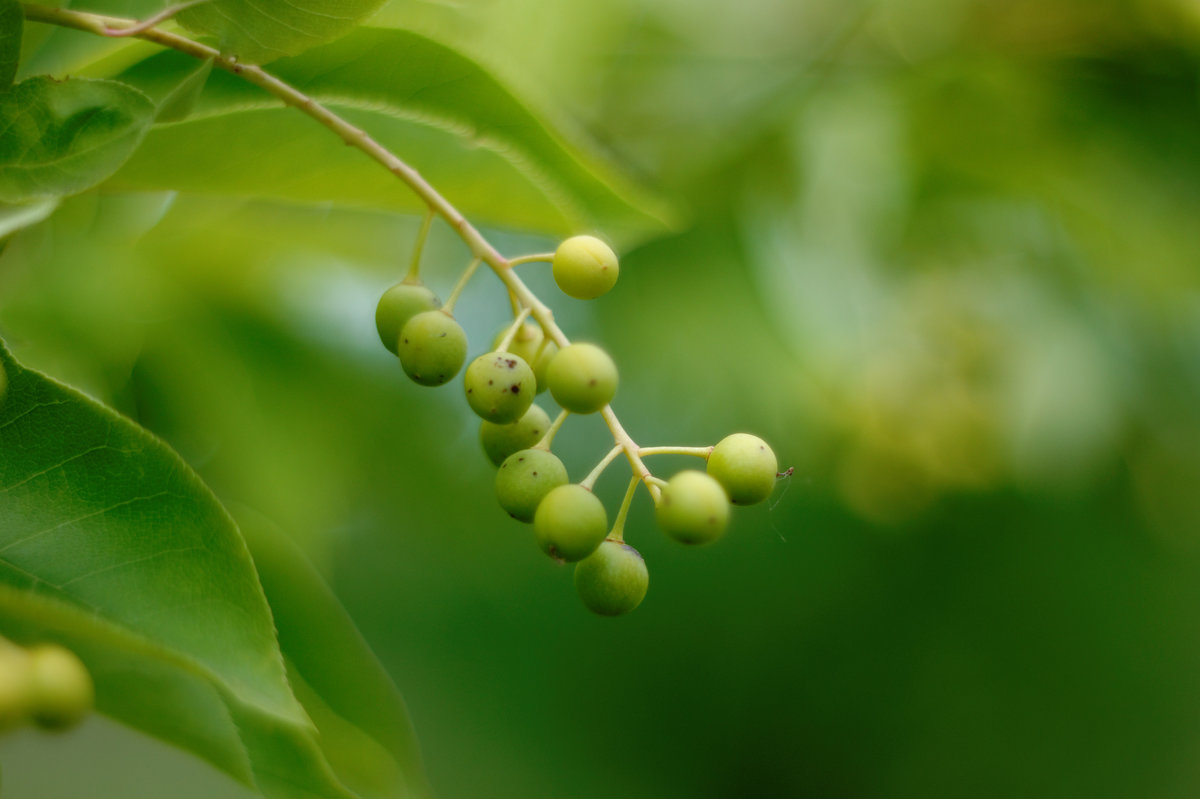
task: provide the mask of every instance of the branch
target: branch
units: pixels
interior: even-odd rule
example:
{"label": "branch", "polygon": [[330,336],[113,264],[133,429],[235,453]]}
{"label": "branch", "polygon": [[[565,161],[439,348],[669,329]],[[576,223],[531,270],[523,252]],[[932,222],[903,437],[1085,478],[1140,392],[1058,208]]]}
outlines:
{"label": "branch", "polygon": [[[549,337],[562,349],[571,343],[554,320],[552,311],[528,288],[511,267],[524,259],[508,260],[442,195],[413,168],[361,130],[306,94],[254,65],[240,63],[237,58],[184,36],[159,30],[153,23],[31,4],[22,3],[25,19],[70,28],[102,36],[131,36],[205,60],[211,60],[215,66],[240,77],[306,114],[334,133],[348,145],[361,151],[387,169],[404,183],[457,233],[476,258],[487,264],[517,300],[527,308]],[[650,473],[640,457],[638,446],[624,430],[610,406],[605,406],[601,413],[636,475],[657,495],[654,485],[649,483]]]}

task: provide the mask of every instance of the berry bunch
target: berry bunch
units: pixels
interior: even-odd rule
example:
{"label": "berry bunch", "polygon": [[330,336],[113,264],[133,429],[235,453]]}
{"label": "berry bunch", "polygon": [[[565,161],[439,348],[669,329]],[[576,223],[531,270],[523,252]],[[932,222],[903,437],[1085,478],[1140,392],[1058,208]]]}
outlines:
{"label": "berry bunch", "polygon": [[[731,435],[711,447],[639,447],[625,432],[610,406],[618,387],[618,370],[608,352],[593,343],[571,343],[556,325],[548,309],[521,285],[507,280],[514,313],[513,322],[492,341],[492,350],[475,358],[465,370],[463,385],[468,405],[481,418],[480,439],[486,457],[498,467],[494,485],[498,503],[513,519],[532,524],[535,540],[544,553],[559,562],[575,562],[575,585],[584,605],[597,614],[616,616],[638,607],[648,588],[648,571],[640,553],[624,541],[624,522],[637,487],[645,484],[655,504],[657,525],[673,539],[687,545],[709,544],[721,537],[728,525],[730,504],[750,505],[767,499],[777,479],[777,458],[764,440],[745,433]],[[403,369],[418,385],[444,385],[457,375],[466,360],[467,337],[453,315],[454,302],[481,261],[471,262],[444,305],[418,279],[420,253],[431,219],[422,226],[408,276],[383,294],[376,310],[376,327],[385,346],[399,357]],[[619,273],[618,258],[609,246],[591,235],[567,238],[554,253],[503,260],[497,275],[527,262],[550,261],[555,282],[569,297],[594,300],[614,287]],[[553,440],[569,415],[601,414],[614,434],[614,447],[582,481],[572,483],[561,460],[551,451]],[[623,453],[634,471],[614,524],[591,489],[604,469]],[[706,460],[706,471],[683,470],[665,481],[652,475],[642,457],[668,453],[700,456]],[[554,421],[533,399],[546,390],[562,410]]]}
{"label": "berry bunch", "polygon": [[76,655],[60,646],[52,644],[41,644],[25,650],[0,637],[0,734],[30,722],[48,731],[62,731],[75,726],[93,709],[94,689],[90,674]]}

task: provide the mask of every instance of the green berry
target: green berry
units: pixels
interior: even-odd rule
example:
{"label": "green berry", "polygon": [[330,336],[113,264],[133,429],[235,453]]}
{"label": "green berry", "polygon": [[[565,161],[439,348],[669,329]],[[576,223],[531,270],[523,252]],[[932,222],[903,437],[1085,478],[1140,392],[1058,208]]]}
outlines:
{"label": "green berry", "polygon": [[30,708],[30,665],[28,653],[23,649],[0,640],[0,734],[20,726],[28,720]]}
{"label": "green berry", "polygon": [[[542,329],[537,325],[526,323],[519,328],[509,344],[507,351],[517,355],[533,368],[537,384],[536,392],[540,393],[546,390],[546,370],[550,361],[558,350],[557,344],[545,338]],[[508,330],[508,326],[498,332],[493,341],[493,350],[498,349]]]}
{"label": "green berry", "polygon": [[767,499],[772,492],[776,483],[778,464],[774,451],[760,438],[746,433],[735,433],[721,440],[713,449],[708,459],[707,472],[723,486],[733,505],[751,505]]}
{"label": "green berry", "polygon": [[514,453],[504,460],[496,474],[494,485],[497,498],[502,508],[514,518],[527,523],[533,521],[536,509],[545,496],[558,487],[566,485],[568,481],[567,471],[559,458],[547,450],[539,449],[525,449]]}
{"label": "green berry", "polygon": [[575,236],[562,242],[555,252],[552,262],[552,270],[555,281],[564,293],[578,299],[594,299],[606,293],[613,288],[618,278],[619,269],[618,260],[612,249],[602,241],[592,236]]}
{"label": "green berry", "polygon": [[377,305],[375,316],[376,327],[380,338],[385,347],[394,354],[397,353],[399,334],[408,320],[418,313],[437,309],[442,303],[432,291],[420,283],[401,282],[391,287],[383,293]]}
{"label": "green berry", "polygon": [[606,539],[593,553],[579,562],[575,567],[574,580],[577,591],[585,606],[594,613],[607,616],[616,616],[632,611],[641,603],[648,589],[648,573],[644,560],[638,551],[625,543]]}
{"label": "green berry", "polygon": [[500,424],[509,424],[521,418],[531,405],[536,392],[536,382],[532,369],[522,358],[507,352],[492,352],[477,357],[468,367],[465,374],[464,385],[468,402],[473,411],[483,419]]}
{"label": "green berry", "polygon": [[537,405],[531,405],[522,417],[514,423],[502,425],[483,420],[480,430],[480,441],[487,456],[495,466],[500,466],[508,456],[520,450],[530,448],[540,441],[550,427],[551,422],[547,413]]}
{"label": "green berry", "polygon": [[662,490],[661,497],[656,507],[656,519],[663,531],[676,540],[685,544],[704,544],[714,541],[722,536],[729,520],[729,503],[725,490],[717,480],[702,471],[687,470],[675,474]]}
{"label": "green berry", "polygon": [[467,338],[462,328],[449,313],[438,309],[415,314],[402,328],[399,339],[398,354],[406,374],[416,382],[426,386],[439,386],[451,380],[461,368],[466,356]]}
{"label": "green berry", "polygon": [[30,702],[32,718],[42,728],[52,730],[64,730],[74,726],[92,711],[94,700],[94,688],[91,676],[84,665],[74,653],[58,645],[41,645],[30,650],[30,679],[31,691]]}
{"label": "green berry", "polygon": [[601,347],[588,343],[574,343],[556,353],[547,370],[547,382],[552,396],[559,405],[572,413],[587,414],[597,412],[612,400],[617,390],[618,376],[616,367],[610,356]]}
{"label": "green berry", "polygon": [[530,363],[533,368],[537,385],[538,394],[548,389],[548,368],[553,359],[559,351],[557,344],[551,340],[547,340],[537,356],[536,360]]}
{"label": "green berry", "polygon": [[537,507],[533,520],[534,530],[539,545],[546,554],[560,561],[573,562],[583,559],[593,552],[605,538],[608,528],[607,515],[602,503],[590,490],[578,484],[568,484],[556,487],[545,496]]}

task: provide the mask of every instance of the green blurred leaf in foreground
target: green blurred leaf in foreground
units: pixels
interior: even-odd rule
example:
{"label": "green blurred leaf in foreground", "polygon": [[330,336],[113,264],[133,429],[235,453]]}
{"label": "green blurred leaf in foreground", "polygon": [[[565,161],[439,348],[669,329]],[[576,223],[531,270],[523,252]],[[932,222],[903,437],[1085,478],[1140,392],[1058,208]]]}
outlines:
{"label": "green blurred leaf in foreground", "polygon": [[60,81],[44,76],[28,78],[0,96],[0,202],[19,204],[33,200],[78,193],[100,182],[116,171],[135,149],[153,119],[154,107],[140,91],[113,81],[78,79]]}
{"label": "green blurred leaf in foreground", "polygon": [[[195,474],[165,445],[134,424],[68,388],[19,365],[0,349],[9,384],[0,415],[0,632],[19,641],[59,640],[79,654],[95,676],[98,708],[115,719],[191,751],[271,798],[419,797],[425,790],[408,717],[394,688],[327,589],[285,541],[256,536],[270,594],[265,595],[237,526]],[[275,599],[285,646],[280,652],[267,600]],[[289,678],[302,689],[303,705],[291,693]]]}

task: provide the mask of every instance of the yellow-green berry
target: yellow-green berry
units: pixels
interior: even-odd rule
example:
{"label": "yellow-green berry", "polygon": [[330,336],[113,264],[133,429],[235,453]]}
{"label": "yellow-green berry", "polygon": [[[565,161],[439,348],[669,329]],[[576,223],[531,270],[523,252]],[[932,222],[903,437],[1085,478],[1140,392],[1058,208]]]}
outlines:
{"label": "yellow-green berry", "polygon": [[676,473],[667,483],[656,506],[656,519],[661,529],[674,539],[685,544],[705,544],[716,540],[722,536],[727,526],[729,517],[729,502],[724,488],[714,478],[703,472],[691,470]]}
{"label": "yellow-green berry", "polygon": [[377,305],[375,319],[378,334],[385,347],[394,354],[397,353],[399,334],[408,320],[418,313],[437,309],[441,304],[439,299],[429,288],[419,283],[401,282],[391,287],[384,292]]}
{"label": "yellow-green berry", "polygon": [[552,273],[557,284],[564,293],[578,299],[593,299],[606,293],[613,288],[618,278],[619,266],[617,257],[610,247],[598,238],[584,235],[569,238],[562,242],[555,252],[552,262]]}
{"label": "yellow-green berry", "polygon": [[494,481],[495,492],[501,507],[515,519],[527,523],[533,521],[535,512],[543,498],[557,487],[567,484],[568,478],[566,468],[558,457],[546,450],[540,449],[525,449],[512,454],[501,464]]}
{"label": "yellow-green berry", "polygon": [[457,374],[465,360],[467,349],[467,339],[464,331],[452,315],[441,310],[432,310],[415,314],[402,328],[399,339],[398,354],[405,373],[417,383],[427,386],[437,386],[445,384]]}
{"label": "yellow-green berry", "polygon": [[[525,323],[520,326],[507,347],[507,351],[519,356],[533,369],[537,385],[536,390],[538,394],[546,390],[546,370],[551,360],[558,350],[557,346],[552,340],[546,339],[541,328],[535,324]],[[505,326],[494,338],[492,348],[497,351],[509,328]]]}
{"label": "yellow-green berry", "polygon": [[774,451],[760,438],[746,433],[735,433],[721,440],[713,449],[708,459],[707,472],[723,486],[733,504],[748,505],[763,501],[769,497],[776,484],[778,465]]}
{"label": "yellow-green berry", "polygon": [[520,357],[508,352],[492,352],[477,357],[467,368],[464,379],[464,387],[469,405],[481,418],[499,424],[508,424],[516,421],[529,409],[536,393],[536,381],[531,367]]}
{"label": "yellow-green berry", "polygon": [[494,465],[500,466],[508,456],[518,451],[532,447],[539,442],[546,433],[551,424],[548,414],[537,405],[531,405],[520,419],[510,424],[498,424],[485,420],[480,425],[480,440],[486,455]]}
{"label": "yellow-green berry", "polygon": [[29,718],[31,690],[30,679],[30,659],[27,651],[14,645],[0,641],[0,735],[27,723]]}
{"label": "yellow-green berry", "polygon": [[574,581],[578,593],[585,606],[594,613],[607,616],[616,616],[632,611],[641,603],[648,589],[648,573],[644,560],[638,551],[624,542],[605,540],[592,554],[577,563],[575,568]]}
{"label": "yellow-green berry", "polygon": [[569,484],[556,487],[545,496],[537,507],[533,520],[534,530],[539,546],[549,556],[561,561],[572,562],[580,560],[591,554],[605,538],[608,528],[607,515],[602,503],[590,490],[578,484]]}
{"label": "yellow-green berry", "polygon": [[559,405],[572,413],[587,414],[599,411],[613,399],[618,386],[618,375],[616,367],[610,356],[601,347],[588,343],[574,343],[559,351],[550,363],[547,370],[547,382],[552,396]]}
{"label": "yellow-green berry", "polygon": [[60,646],[47,644],[35,647],[30,650],[31,715],[35,723],[47,730],[64,730],[74,726],[92,711],[94,703],[94,688],[91,676],[86,667],[75,654]]}

